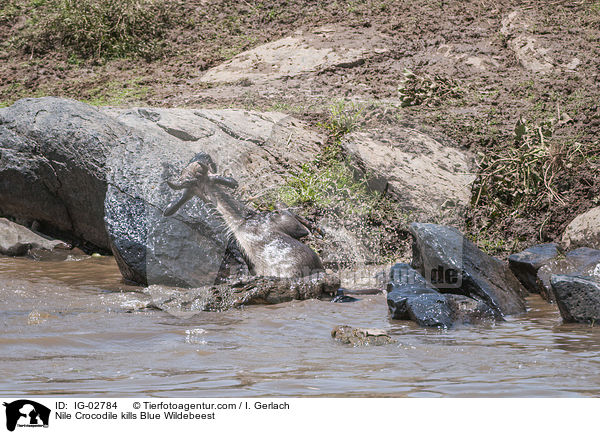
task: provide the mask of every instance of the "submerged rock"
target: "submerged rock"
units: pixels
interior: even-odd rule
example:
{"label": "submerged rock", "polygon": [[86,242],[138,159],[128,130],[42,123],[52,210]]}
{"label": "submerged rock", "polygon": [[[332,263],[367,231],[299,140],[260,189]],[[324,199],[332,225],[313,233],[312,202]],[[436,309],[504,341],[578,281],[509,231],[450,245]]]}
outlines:
{"label": "submerged rock", "polygon": [[487,323],[497,321],[501,321],[502,317],[482,300],[468,297],[456,294],[445,294],[446,301],[452,313],[454,324],[459,324],[463,325],[468,324],[474,324]]}
{"label": "submerged rock", "polygon": [[527,292],[505,263],[484,253],[477,246],[467,239],[456,229],[451,227],[425,223],[412,223],[409,230],[413,237],[413,255],[412,266],[421,273],[430,284],[442,293],[453,293],[483,300],[497,315],[508,315],[522,313],[526,308],[524,298]]}
{"label": "submerged rock", "polygon": [[565,322],[569,322],[590,323],[594,324],[600,321],[600,279],[574,275],[553,275],[551,278],[551,287],[553,292],[562,317]]}
{"label": "submerged rock", "polygon": [[336,293],[335,297],[331,300],[331,302],[336,303],[346,303],[359,301],[359,299],[348,295],[346,295],[346,290],[343,288],[339,288]]}
{"label": "submerged rock", "polygon": [[537,281],[537,273],[540,268],[551,260],[557,257],[559,252],[557,243],[547,243],[533,246],[519,253],[510,255],[508,259],[510,269],[528,291],[539,294],[540,290]]}
{"label": "submerged rock", "polygon": [[384,330],[376,329],[370,329],[356,328],[344,325],[334,327],[331,333],[332,338],[339,341],[344,344],[355,346],[378,346],[397,342],[388,335]]}

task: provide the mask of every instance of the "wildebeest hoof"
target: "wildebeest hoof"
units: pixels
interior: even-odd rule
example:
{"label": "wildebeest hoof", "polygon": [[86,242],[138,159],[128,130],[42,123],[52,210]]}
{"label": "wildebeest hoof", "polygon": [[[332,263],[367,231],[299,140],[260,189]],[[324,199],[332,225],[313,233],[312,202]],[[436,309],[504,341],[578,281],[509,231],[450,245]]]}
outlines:
{"label": "wildebeest hoof", "polygon": [[336,303],[345,303],[359,301],[360,299],[350,296],[344,294],[344,289],[340,287],[337,291],[336,295],[331,301],[331,302]]}

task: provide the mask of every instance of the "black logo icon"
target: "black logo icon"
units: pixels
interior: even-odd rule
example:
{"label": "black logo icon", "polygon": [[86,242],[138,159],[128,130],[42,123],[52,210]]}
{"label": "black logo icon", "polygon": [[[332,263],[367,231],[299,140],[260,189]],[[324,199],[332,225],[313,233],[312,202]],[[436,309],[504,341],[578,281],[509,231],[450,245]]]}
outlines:
{"label": "black logo icon", "polygon": [[31,400],[17,400],[10,403],[6,403],[2,404],[6,407],[6,424],[8,431],[14,431],[16,426],[23,427],[48,427],[50,414],[51,410],[43,405]]}

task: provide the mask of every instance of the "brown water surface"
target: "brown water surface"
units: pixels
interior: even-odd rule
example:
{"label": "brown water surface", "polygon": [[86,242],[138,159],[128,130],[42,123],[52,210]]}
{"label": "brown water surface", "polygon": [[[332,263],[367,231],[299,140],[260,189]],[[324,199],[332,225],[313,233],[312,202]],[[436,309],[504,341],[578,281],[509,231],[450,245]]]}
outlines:
{"label": "brown water surface", "polygon": [[[481,396],[545,397],[596,396],[600,394],[600,328],[583,325],[563,325],[555,307],[534,296],[528,299],[530,312],[493,326],[468,327],[446,331],[420,329],[410,322],[390,321],[384,295],[363,296],[359,302],[340,304],[314,300],[270,306],[253,306],[221,313],[203,312],[189,319],[177,318],[158,310],[138,310],[141,288],[124,285],[113,258],[87,258],[79,261],[37,262],[26,259],[0,257],[0,322],[4,330],[0,337],[1,395],[44,394],[114,396],[144,395],[177,397],[320,396],[476,397]],[[331,328],[339,324],[387,329],[399,343],[380,347],[349,347],[341,345],[330,337]]]}

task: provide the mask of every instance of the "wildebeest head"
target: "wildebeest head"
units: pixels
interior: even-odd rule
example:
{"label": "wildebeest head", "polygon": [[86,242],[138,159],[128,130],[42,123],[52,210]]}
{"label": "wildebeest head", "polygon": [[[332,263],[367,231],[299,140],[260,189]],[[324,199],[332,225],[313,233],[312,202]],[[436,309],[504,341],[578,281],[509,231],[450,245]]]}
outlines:
{"label": "wildebeest head", "polygon": [[[202,161],[192,160],[182,171],[178,179],[166,181],[169,187],[175,190],[182,190],[182,195],[177,199],[170,203],[163,213],[166,217],[175,213],[182,205],[195,196],[206,202],[214,202],[213,195],[215,190],[219,185],[234,189],[239,185],[233,178],[217,175],[209,172],[209,165]],[[214,165],[210,167],[214,169]]]}

